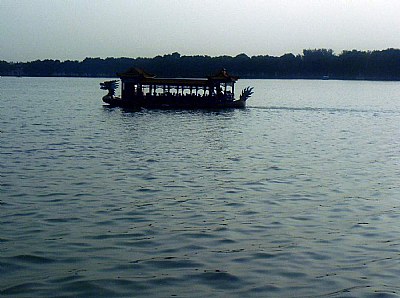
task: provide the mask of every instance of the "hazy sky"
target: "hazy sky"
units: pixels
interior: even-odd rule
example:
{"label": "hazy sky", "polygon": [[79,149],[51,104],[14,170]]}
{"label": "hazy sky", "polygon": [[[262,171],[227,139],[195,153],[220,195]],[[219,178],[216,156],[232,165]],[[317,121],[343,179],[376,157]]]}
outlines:
{"label": "hazy sky", "polygon": [[0,60],[13,61],[29,61],[39,59],[81,60],[87,57],[150,57],[176,52],[186,55],[236,55],[242,53],[249,55],[267,55],[279,56],[285,53],[301,53],[303,49],[320,48],[331,48],[338,54],[343,50],[357,49],[362,50],[376,50],[390,48],[400,48],[400,0],[235,0],[54,0],[0,0]]}

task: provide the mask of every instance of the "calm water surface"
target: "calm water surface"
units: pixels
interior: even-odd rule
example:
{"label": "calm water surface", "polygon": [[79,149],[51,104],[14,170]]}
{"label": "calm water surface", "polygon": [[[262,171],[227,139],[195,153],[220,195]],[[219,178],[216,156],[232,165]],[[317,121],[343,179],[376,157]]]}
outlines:
{"label": "calm water surface", "polygon": [[250,85],[256,88],[246,110],[208,111],[145,111],[133,112],[103,107],[101,100],[103,92],[98,89],[99,79],[45,78],[1,78],[0,85],[0,296],[25,297],[56,297],[121,296],[184,297],[400,297],[400,82],[240,80],[238,89]]}

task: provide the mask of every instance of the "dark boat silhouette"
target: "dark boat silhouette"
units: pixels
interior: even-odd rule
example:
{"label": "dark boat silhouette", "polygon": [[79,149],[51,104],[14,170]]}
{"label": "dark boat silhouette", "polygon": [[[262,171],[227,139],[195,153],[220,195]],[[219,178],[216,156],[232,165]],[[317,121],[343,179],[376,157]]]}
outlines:
{"label": "dark boat silhouette", "polygon": [[121,83],[121,97],[115,96],[115,91],[119,86],[119,80],[113,80],[100,83],[101,89],[108,90],[108,94],[103,97],[103,101],[111,106],[125,107],[129,108],[168,109],[188,109],[207,108],[211,109],[220,108],[245,108],[247,99],[253,94],[253,87],[245,87],[237,100],[234,95],[236,82],[239,78],[229,75],[224,68],[214,75],[199,79],[187,78],[158,78],[154,75],[150,74],[139,68],[132,68],[123,73],[118,73]]}

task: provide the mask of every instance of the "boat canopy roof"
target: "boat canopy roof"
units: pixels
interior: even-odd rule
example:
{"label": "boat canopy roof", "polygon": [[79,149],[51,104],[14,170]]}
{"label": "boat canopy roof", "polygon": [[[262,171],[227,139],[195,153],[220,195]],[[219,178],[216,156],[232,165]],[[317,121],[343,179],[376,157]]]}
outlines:
{"label": "boat canopy roof", "polygon": [[142,69],[136,68],[129,68],[126,72],[122,73],[116,73],[122,81],[128,81],[135,82],[139,83],[143,85],[165,85],[197,87],[202,87],[216,84],[217,83],[229,83],[234,84],[238,79],[238,77],[229,75],[225,69],[222,69],[214,75],[210,76],[206,78],[158,78],[153,74],[148,73]]}
{"label": "boat canopy roof", "polygon": [[225,68],[222,68],[221,70],[212,76],[207,76],[208,80],[216,81],[221,82],[236,82],[239,78],[236,76],[232,76],[229,74],[228,73]]}

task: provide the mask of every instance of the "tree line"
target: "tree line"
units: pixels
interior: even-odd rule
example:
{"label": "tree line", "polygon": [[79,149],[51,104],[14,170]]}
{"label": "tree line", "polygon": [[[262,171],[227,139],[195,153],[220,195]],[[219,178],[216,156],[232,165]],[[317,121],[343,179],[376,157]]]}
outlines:
{"label": "tree line", "polygon": [[322,79],[327,78],[331,79],[366,80],[400,80],[400,49],[389,49],[377,51],[365,51],[351,50],[336,54],[331,49],[307,49],[297,56],[290,53],[278,57],[266,55],[259,55],[250,57],[243,53],[234,57],[225,55],[213,57],[204,55],[187,56],[176,53],[168,54],[151,58],[125,58],[86,58],[82,61],[40,60],[28,62],[14,62],[0,61],[0,76],[43,76],[90,77],[116,77],[116,73],[124,71],[131,67],[141,68],[160,77],[203,77],[214,73],[221,68],[226,68],[228,72],[242,78],[279,79]]}

